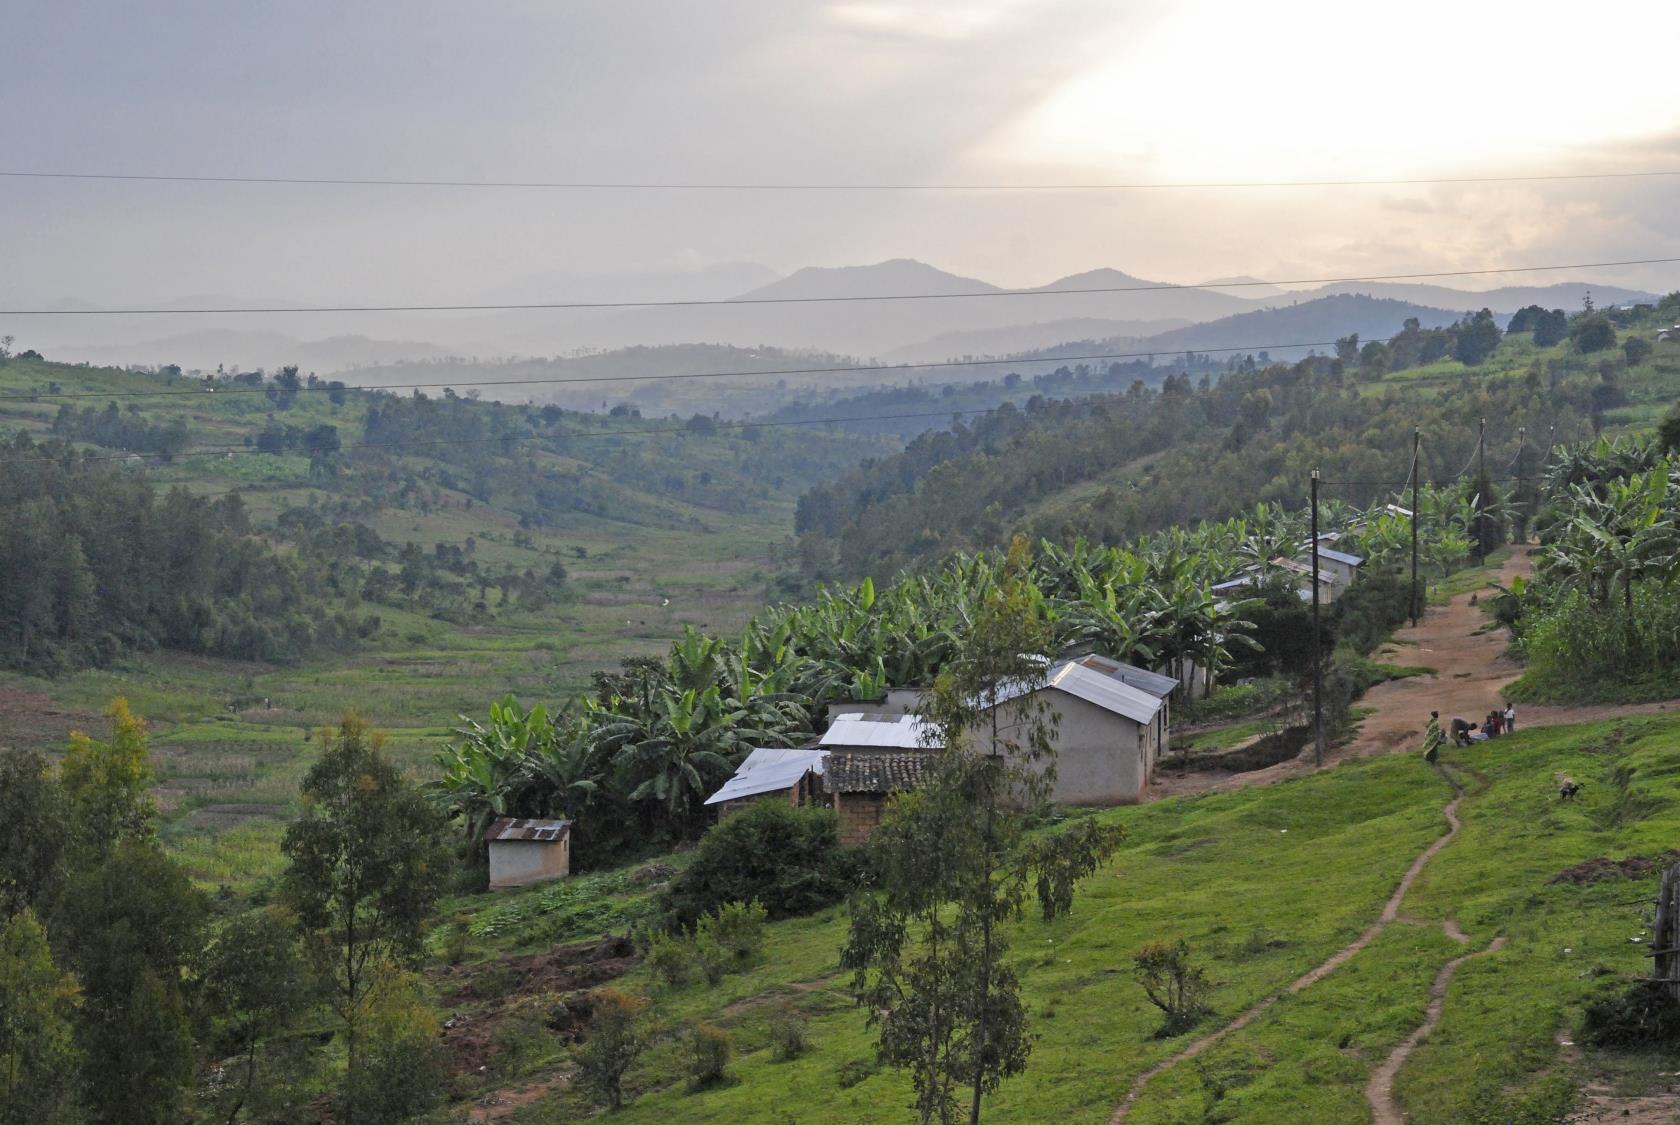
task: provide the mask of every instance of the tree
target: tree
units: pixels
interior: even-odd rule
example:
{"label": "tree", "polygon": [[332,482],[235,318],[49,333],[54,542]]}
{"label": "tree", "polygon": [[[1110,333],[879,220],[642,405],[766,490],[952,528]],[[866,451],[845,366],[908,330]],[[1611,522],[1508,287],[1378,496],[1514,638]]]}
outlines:
{"label": "tree", "polygon": [[[879,1031],[877,1049],[884,1060],[910,1070],[919,1122],[957,1120],[957,1090],[967,1088],[969,1122],[979,1122],[983,1096],[1025,1067],[1030,1045],[1018,978],[1008,963],[1004,924],[1022,914],[1029,882],[1038,873],[1043,909],[1052,916],[1071,904],[1072,878],[1095,867],[1120,842],[1117,826],[1065,839],[1063,848],[1025,848],[1023,810],[1042,806],[1054,781],[1054,715],[1035,688],[1043,682],[1049,635],[1042,613],[1042,596],[1029,580],[1030,554],[1019,537],[975,611],[969,631],[923,703],[923,717],[939,731],[941,748],[922,787],[898,798],[870,843],[878,874],[873,888],[855,899],[842,965],[854,972],[853,989]],[[1059,867],[1035,873],[1035,864]]]}
{"label": "tree", "polygon": [[54,963],[44,930],[32,910],[26,909],[0,924],[0,1125],[68,1125],[77,1119],[75,1100],[76,1057],[71,1024],[80,998],[75,978],[60,971]]}
{"label": "tree", "polygon": [[66,825],[70,823],[69,804],[43,757],[32,751],[0,751],[0,920],[12,917],[27,908],[44,909],[58,886],[63,867]]}
{"label": "tree", "polygon": [[150,841],[122,840],[101,862],[68,880],[49,926],[60,961],[78,976],[86,999],[78,1013],[76,1032],[83,1063],[83,1099],[88,1121],[104,1123],[173,1123],[182,1119],[184,1093],[193,1076],[194,1044],[182,990],[183,969],[200,950],[208,904],[183,871]]}
{"label": "tree", "polygon": [[357,1125],[396,1125],[430,1109],[440,1098],[445,1077],[437,1016],[426,1002],[416,977],[392,964],[381,963],[362,1002],[363,1011],[356,1023],[362,1028],[364,1043],[348,1071],[342,1106],[345,1121]]}
{"label": "tree", "polygon": [[1617,339],[1615,330],[1609,319],[1601,314],[1589,314],[1578,319],[1571,328],[1570,333],[1576,348],[1583,353],[1593,353],[1614,347]]}
{"label": "tree", "polygon": [[1623,342],[1623,350],[1627,365],[1631,367],[1640,364],[1652,354],[1654,347],[1650,340],[1643,336],[1635,335],[1630,335]]}
{"label": "tree", "polygon": [[1189,1029],[1208,1012],[1207,995],[1210,987],[1203,970],[1190,962],[1190,950],[1183,938],[1173,942],[1158,940],[1145,945],[1134,957],[1135,971],[1148,999],[1165,1014],[1166,1020],[1156,1035],[1160,1038],[1171,1037]]}
{"label": "tree", "polygon": [[148,791],[152,777],[147,729],[144,719],[131,713],[126,698],[115,698],[106,711],[113,723],[110,742],[97,741],[80,731],[71,732],[68,750],[60,765],[60,781],[71,805],[80,843],[102,855],[121,839],[149,837],[156,809]]}
{"label": "tree", "polygon": [[642,1020],[647,1001],[609,986],[596,991],[589,1032],[578,1058],[578,1076],[583,1085],[615,1111],[623,1105],[623,1076],[648,1043]]}
{"label": "tree", "polygon": [[359,1025],[367,993],[381,964],[400,964],[422,952],[423,928],[443,888],[449,862],[439,818],[419,792],[401,776],[382,749],[382,738],[354,716],[346,716],[329,746],[303,780],[303,813],[289,825],[280,848],[290,862],[282,883],[284,899],[292,906],[332,991],[332,1000],[344,1028],[352,1072],[359,1063]]}
{"label": "tree", "polygon": [[1501,334],[1490,310],[1484,308],[1473,316],[1465,318],[1455,328],[1454,357],[1467,366],[1477,366],[1496,351]]}
{"label": "tree", "polygon": [[216,1023],[220,1045],[229,1053],[240,1058],[241,1076],[230,1085],[226,1113],[227,1125],[234,1125],[253,1092],[259,1069],[259,1050],[268,1038],[287,1029],[311,1002],[308,975],[300,953],[293,920],[274,908],[243,913],[226,924],[206,951],[201,972],[203,995]]}

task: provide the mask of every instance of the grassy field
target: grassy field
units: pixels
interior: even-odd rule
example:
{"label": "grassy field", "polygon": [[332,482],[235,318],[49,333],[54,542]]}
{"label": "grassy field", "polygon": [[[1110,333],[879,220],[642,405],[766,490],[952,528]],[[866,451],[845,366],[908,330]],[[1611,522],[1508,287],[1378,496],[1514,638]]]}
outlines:
{"label": "grassy field", "polygon": [[[1402,918],[1334,974],[1278,1004],[1196,1060],[1152,1081],[1129,1119],[1143,1124],[1217,1121],[1342,1123],[1369,1119],[1362,1090],[1370,1073],[1423,1019],[1430,983],[1444,962],[1503,933],[1510,944],[1465,965],[1451,983],[1442,1025],[1400,1072],[1395,1095],[1414,1122],[1459,1122],[1555,1119],[1580,1082],[1563,1059],[1557,1033],[1574,1028],[1584,1000],[1646,970],[1644,928],[1653,879],[1554,884],[1556,874],[1593,858],[1660,854],[1680,837],[1680,720],[1645,718],[1617,724],[1524,731],[1489,748],[1449,752],[1445,763],[1467,787],[1460,835],[1428,865],[1402,905]],[[1106,811],[1130,833],[1123,852],[1087,884],[1072,916],[1049,925],[1031,919],[1014,928],[1011,958],[1022,978],[1037,1044],[1026,1074],[1005,1084],[986,1112],[993,1121],[1103,1122],[1136,1076],[1193,1038],[1155,1039],[1160,1020],[1131,975],[1130,955],[1148,939],[1184,937],[1216,983],[1214,1016],[1195,1033],[1210,1031],[1324,960],[1373,922],[1411,859],[1444,831],[1449,785],[1413,755],[1359,761],[1276,787]],[[898,1117],[911,1096],[902,1074],[875,1071],[865,1015],[850,1004],[836,962],[846,923],[839,910],[774,925],[762,962],[716,986],[662,991],[639,970],[622,983],[653,996],[660,1035],[629,1077],[637,1099],[622,1120],[858,1122]],[[683,1085],[681,1027],[700,1019],[729,1029],[736,1049],[729,1084],[695,1094]],[[770,1060],[768,1020],[781,1004],[808,1015],[813,1049],[791,1062]],[[587,1107],[579,1091],[562,1088],[519,1112],[524,1122],[574,1121]],[[1632,1090],[1656,1082],[1660,1059],[1588,1057]],[[1563,771],[1587,783],[1580,803],[1557,804],[1554,777]],[[1647,800],[1617,800],[1611,773],[1630,766]],[[566,1065],[551,1053],[512,1087]],[[1439,924],[1450,917],[1465,929],[1468,946],[1447,939]],[[459,901],[457,909],[507,910],[510,900]],[[539,933],[543,911],[534,907],[520,918],[528,933]],[[507,948],[506,937],[479,943],[472,957]],[[609,898],[633,914],[620,881]]]}

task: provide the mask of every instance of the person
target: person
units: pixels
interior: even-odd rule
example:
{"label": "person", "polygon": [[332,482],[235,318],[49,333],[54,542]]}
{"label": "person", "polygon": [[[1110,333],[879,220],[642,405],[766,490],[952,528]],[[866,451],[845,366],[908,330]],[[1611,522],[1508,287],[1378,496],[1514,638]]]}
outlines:
{"label": "person", "polygon": [[1483,729],[1490,738],[1498,737],[1501,733],[1503,717],[1502,712],[1497,709],[1490,712],[1483,724]]}
{"label": "person", "polygon": [[1516,714],[1514,706],[1508,701],[1505,701],[1503,716],[1504,722],[1504,728],[1507,733],[1514,733],[1516,729]]}
{"label": "person", "polygon": [[1437,760],[1439,746],[1446,740],[1439,723],[1439,711],[1432,711],[1425,731],[1424,746],[1426,761],[1432,764]]}
{"label": "person", "polygon": [[1455,745],[1466,747],[1470,745],[1470,734],[1478,728],[1474,725],[1461,718],[1454,718],[1451,723],[1451,731],[1452,739]]}

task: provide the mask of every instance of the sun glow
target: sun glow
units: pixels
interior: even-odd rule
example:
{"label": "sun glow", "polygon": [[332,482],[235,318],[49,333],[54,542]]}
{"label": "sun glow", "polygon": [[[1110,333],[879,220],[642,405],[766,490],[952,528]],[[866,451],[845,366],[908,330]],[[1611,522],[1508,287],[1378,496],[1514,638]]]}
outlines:
{"label": "sun glow", "polygon": [[[1672,79],[1672,7],[1645,0],[1618,5],[1613,20],[1575,3],[1517,4],[1426,0],[1401,7],[1320,0],[1254,4],[1195,1],[1179,4],[1116,48],[1111,61],[1076,75],[984,143],[978,156],[1015,164],[1165,180],[1227,180],[1394,177],[1578,156],[1603,143],[1662,134],[1680,128],[1680,84]],[[1645,38],[1630,31],[1641,26],[1653,29]]]}

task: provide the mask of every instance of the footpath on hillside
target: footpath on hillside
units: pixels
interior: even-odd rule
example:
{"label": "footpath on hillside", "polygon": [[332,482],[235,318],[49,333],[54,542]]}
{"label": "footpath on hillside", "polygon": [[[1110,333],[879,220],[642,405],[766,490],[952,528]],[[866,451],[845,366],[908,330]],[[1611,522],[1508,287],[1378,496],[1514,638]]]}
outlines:
{"label": "footpath on hillside", "polygon": [[[1446,605],[1429,607],[1416,628],[1402,628],[1380,651],[1380,659],[1396,664],[1431,668],[1433,673],[1377,684],[1357,702],[1366,715],[1353,739],[1327,750],[1326,767],[1348,759],[1395,752],[1419,752],[1431,711],[1439,711],[1444,729],[1456,716],[1475,723],[1504,702],[1503,690],[1521,674],[1521,667],[1505,655],[1510,642],[1509,631],[1494,624],[1480,604],[1495,583],[1508,586],[1513,578],[1533,576],[1533,561],[1528,551],[1518,547],[1483,588],[1455,596]],[[1311,749],[1296,758],[1260,770],[1231,774],[1216,772],[1158,775],[1147,799],[1154,800],[1270,784],[1314,771]],[[1664,702],[1640,705],[1518,706],[1518,729],[1614,719],[1624,715],[1662,712],[1678,704]]]}

